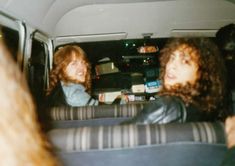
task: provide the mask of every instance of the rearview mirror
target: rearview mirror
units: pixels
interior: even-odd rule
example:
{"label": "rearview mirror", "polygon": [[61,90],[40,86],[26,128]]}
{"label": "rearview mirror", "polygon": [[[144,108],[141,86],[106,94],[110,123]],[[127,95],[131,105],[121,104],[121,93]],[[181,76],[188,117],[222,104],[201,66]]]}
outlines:
{"label": "rearview mirror", "polygon": [[141,46],[137,48],[138,53],[155,53],[160,49],[158,47],[154,46]]}

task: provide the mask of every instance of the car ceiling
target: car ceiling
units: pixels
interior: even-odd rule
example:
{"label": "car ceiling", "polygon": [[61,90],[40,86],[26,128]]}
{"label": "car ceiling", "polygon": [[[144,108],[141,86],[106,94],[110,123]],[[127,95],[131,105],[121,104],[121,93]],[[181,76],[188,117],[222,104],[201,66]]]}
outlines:
{"label": "car ceiling", "polygon": [[[0,0],[0,9],[5,13],[23,20],[33,27],[37,28],[52,37],[61,36],[108,33],[126,32],[129,34],[129,38],[134,38],[142,33],[152,33],[160,35],[161,37],[169,35],[169,31],[173,29],[216,29],[230,22],[235,22],[235,6],[232,1],[210,0],[191,0],[191,2],[188,0],[40,0],[36,1],[28,0]],[[185,12],[192,12],[192,18],[182,19],[179,17],[187,16],[187,13],[175,14],[174,11],[178,12],[182,10]],[[189,19],[195,19],[195,23],[190,23]],[[146,15],[146,9],[150,8],[150,12]],[[159,28],[155,31],[154,26],[159,26]],[[207,16],[204,18],[200,18],[203,14]],[[111,23],[104,23],[104,20],[106,20]],[[140,20],[137,18],[133,18],[140,16]],[[210,3],[217,1],[212,5]],[[189,7],[183,8],[184,5]],[[165,11],[164,7],[168,8]],[[194,15],[199,14],[198,17]],[[168,26],[161,26],[165,24]],[[195,6],[194,3],[198,3]],[[71,19],[72,16],[75,19]],[[173,24],[170,22],[174,21]],[[187,28],[186,24],[189,25]]]}

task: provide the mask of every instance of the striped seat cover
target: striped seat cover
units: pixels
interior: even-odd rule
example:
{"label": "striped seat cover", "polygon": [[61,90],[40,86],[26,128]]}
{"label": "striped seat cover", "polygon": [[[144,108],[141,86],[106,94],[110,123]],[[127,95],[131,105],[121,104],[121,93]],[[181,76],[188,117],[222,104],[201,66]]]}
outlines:
{"label": "striped seat cover", "polygon": [[224,128],[224,124],[220,122],[211,123],[207,122],[199,122],[195,123],[176,123],[166,124],[144,125],[127,125],[109,126],[87,127],[74,128],[64,129],[55,129],[48,132],[48,136],[57,150],[69,152],[74,151],[101,150],[105,149],[122,148],[130,148],[140,146],[148,146],[158,144],[163,144],[177,142],[198,142],[214,144],[225,144]]}
{"label": "striped seat cover", "polygon": [[85,120],[99,118],[103,118],[122,117],[132,117],[136,115],[138,111],[142,110],[144,106],[147,103],[134,103],[136,104],[116,105],[106,105],[94,106],[74,107],[55,107],[51,108],[48,110],[49,116],[51,120]]}

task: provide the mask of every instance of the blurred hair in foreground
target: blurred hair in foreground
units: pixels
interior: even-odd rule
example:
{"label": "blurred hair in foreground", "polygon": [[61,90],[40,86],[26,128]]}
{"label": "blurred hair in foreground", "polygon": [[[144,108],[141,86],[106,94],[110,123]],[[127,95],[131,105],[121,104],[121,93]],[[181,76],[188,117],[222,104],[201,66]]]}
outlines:
{"label": "blurred hair in foreground", "polygon": [[59,165],[55,157],[50,151],[50,145],[44,135],[41,131],[40,127],[37,121],[37,117],[35,112],[35,108],[24,77],[15,63],[4,45],[2,40],[0,40],[0,99],[1,103],[0,112],[0,163],[1,166],[24,166],[28,165],[33,166],[40,166],[44,165],[51,166]]}

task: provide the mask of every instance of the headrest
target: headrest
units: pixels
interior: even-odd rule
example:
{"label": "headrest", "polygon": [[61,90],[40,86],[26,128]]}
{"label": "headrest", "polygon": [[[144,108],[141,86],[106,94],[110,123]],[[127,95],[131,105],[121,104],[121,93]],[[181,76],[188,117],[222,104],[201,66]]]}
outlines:
{"label": "headrest", "polygon": [[139,111],[141,111],[146,103],[135,103],[135,104],[115,105],[105,105],[95,106],[75,107],[55,107],[51,108],[48,110],[50,119],[53,120],[84,120],[100,118],[125,117],[132,117],[136,115]]}

